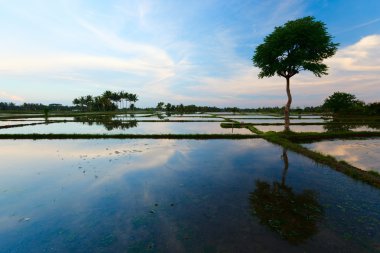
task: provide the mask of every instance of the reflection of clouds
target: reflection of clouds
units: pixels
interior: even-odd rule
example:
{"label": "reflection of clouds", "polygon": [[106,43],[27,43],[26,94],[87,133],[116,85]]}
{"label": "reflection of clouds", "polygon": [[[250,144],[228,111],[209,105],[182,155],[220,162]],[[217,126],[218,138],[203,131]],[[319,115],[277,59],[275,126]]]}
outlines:
{"label": "reflection of clouds", "polygon": [[110,131],[107,130],[102,126],[94,124],[90,126],[88,125],[76,122],[68,122],[64,123],[54,123],[30,126],[19,127],[15,128],[0,129],[0,132],[4,134],[25,134],[36,133],[45,134],[49,133],[56,134],[227,134],[231,133],[246,134],[252,134],[248,129],[242,128],[240,129],[234,128],[234,130],[227,128],[221,128],[220,122],[138,122],[137,128],[135,127],[123,130],[119,129],[114,129]]}
{"label": "reflection of clouds", "polygon": [[[50,140],[34,141],[29,140],[17,141],[4,140],[0,148],[0,158],[6,166],[2,166],[0,170],[0,214],[0,231],[4,231],[17,228],[19,219],[23,217],[32,217],[30,223],[36,220],[46,219],[47,213],[56,212],[57,208],[66,208],[67,196],[71,194],[70,209],[79,212],[84,211],[91,202],[88,198],[96,197],[95,192],[122,179],[125,174],[134,171],[154,169],[164,165],[177,150],[173,147],[176,140],[161,140],[87,140],[64,140],[54,141]],[[98,175],[98,179],[94,179],[94,175]],[[82,173],[83,169],[87,174]],[[88,199],[83,202],[83,198]]]}
{"label": "reflection of clouds", "polygon": [[[290,125],[290,130],[296,132],[323,132],[325,131],[323,127],[323,125]],[[261,131],[265,132],[268,131],[273,131],[277,132],[285,130],[284,129],[284,125],[256,125],[258,126],[254,126]]]}
{"label": "reflection of clouds", "polygon": [[[197,161],[199,152],[206,155],[208,163],[204,165],[208,169],[213,169],[209,173],[221,182],[230,179],[232,171],[212,167],[215,161],[220,165],[229,166],[233,171],[236,167],[232,158],[244,154],[250,154],[253,150],[266,152],[273,145],[261,139],[243,140],[213,140],[209,141],[201,140],[149,140],[145,139],[133,140],[40,140],[36,141],[28,140],[3,140],[0,149],[0,158],[7,167],[2,166],[0,170],[0,232],[22,229],[24,225],[33,226],[34,222],[45,221],[49,223],[53,222],[50,217],[59,217],[59,210],[68,210],[68,215],[76,215],[69,220],[75,224],[79,224],[82,219],[86,219],[88,211],[105,196],[112,198],[116,192],[122,191],[126,202],[128,206],[135,203],[128,202],[137,198],[142,198],[137,200],[147,206],[157,201],[157,194],[151,189],[157,184],[173,183],[179,171],[191,169]],[[158,170],[160,176],[135,179],[132,173],[144,170]],[[30,217],[31,221],[23,222],[18,222],[21,217]],[[261,156],[265,160],[273,160],[274,156]],[[219,152],[207,152],[220,148]],[[276,154],[275,159],[280,159]],[[178,243],[173,240],[173,244]]]}
{"label": "reflection of clouds", "polygon": [[380,139],[370,139],[368,140],[347,140],[323,141],[310,144],[305,144],[308,148],[336,157],[337,159],[341,159],[355,166],[364,170],[374,170],[380,172],[380,149],[378,148],[380,145]]}
{"label": "reflection of clouds", "polygon": [[144,149],[136,152],[129,153],[132,159],[129,163],[118,163],[117,166],[113,166],[111,172],[106,175],[108,176],[98,178],[98,180],[94,181],[91,188],[100,186],[109,182],[114,181],[120,179],[123,174],[134,171],[141,170],[152,169],[165,165],[172,156],[177,151],[172,147],[176,140],[170,140],[165,139],[161,140],[155,140],[154,144],[150,143],[148,150],[144,146],[145,144],[140,145],[139,147]]}

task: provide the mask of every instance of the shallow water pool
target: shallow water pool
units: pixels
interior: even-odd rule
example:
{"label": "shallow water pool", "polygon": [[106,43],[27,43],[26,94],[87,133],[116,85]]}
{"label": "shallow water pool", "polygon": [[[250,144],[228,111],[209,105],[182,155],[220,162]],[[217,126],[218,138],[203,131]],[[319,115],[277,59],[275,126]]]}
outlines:
{"label": "shallow water pool", "polygon": [[0,175],[0,252],[7,252],[232,252],[359,252],[374,251],[380,247],[380,191],[323,166],[292,152],[288,152],[261,139],[238,140],[111,140],[16,140],[1,140],[0,157],[2,163]]}
{"label": "shallow water pool", "polygon": [[236,129],[220,128],[220,122],[133,122],[130,124],[126,122],[120,124],[116,124],[111,122],[95,123],[65,122],[67,123],[54,123],[39,125],[27,126],[5,129],[0,129],[0,134],[28,134],[33,133],[42,134],[46,134],[50,133],[55,134],[124,134],[122,133],[131,134],[252,134],[252,132],[244,128]]}
{"label": "shallow water pool", "polygon": [[371,170],[376,171],[380,173],[380,138],[374,138],[376,139],[358,140],[331,140],[316,142],[308,144],[303,144],[303,146],[313,150],[333,156],[339,160],[343,160],[361,169],[366,170]]}

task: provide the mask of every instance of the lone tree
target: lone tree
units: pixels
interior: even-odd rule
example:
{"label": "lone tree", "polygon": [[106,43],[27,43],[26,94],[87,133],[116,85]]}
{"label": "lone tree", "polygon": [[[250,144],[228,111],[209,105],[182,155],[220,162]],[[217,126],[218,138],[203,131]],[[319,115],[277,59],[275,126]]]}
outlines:
{"label": "lone tree", "polygon": [[286,89],[288,100],[285,106],[285,131],[289,131],[289,115],[292,98],[290,91],[290,78],[296,74],[303,70],[310,70],[315,76],[320,77],[327,74],[328,66],[322,63],[323,60],[334,55],[337,49],[338,43],[332,43],[332,37],[328,34],[324,23],[319,21],[315,21],[314,17],[309,16],[297,20],[289,21],[282,26],[276,27],[272,33],[265,37],[264,42],[256,48],[254,55],[252,59],[254,66],[260,68],[259,78],[267,77],[271,77],[276,74],[286,79]]}

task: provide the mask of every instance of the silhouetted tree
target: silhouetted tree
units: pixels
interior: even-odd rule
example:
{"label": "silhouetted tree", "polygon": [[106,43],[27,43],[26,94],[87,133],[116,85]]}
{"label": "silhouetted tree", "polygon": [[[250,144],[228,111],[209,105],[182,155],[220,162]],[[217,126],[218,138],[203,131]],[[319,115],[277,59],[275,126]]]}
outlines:
{"label": "silhouetted tree", "polygon": [[285,106],[285,131],[290,131],[289,126],[290,122],[289,118],[290,108],[292,101],[292,97],[290,91],[290,78],[297,74],[303,70],[311,71],[315,76],[320,77],[327,74],[328,66],[322,63],[323,60],[334,55],[339,44],[332,42],[332,37],[328,34],[324,23],[319,21],[315,21],[314,17],[309,16],[292,21],[289,21],[282,26],[276,27],[274,31],[264,39],[264,43],[258,46],[255,51],[254,55],[252,59],[254,66],[261,68],[258,78],[269,77],[276,75],[286,78],[286,89],[288,100]]}

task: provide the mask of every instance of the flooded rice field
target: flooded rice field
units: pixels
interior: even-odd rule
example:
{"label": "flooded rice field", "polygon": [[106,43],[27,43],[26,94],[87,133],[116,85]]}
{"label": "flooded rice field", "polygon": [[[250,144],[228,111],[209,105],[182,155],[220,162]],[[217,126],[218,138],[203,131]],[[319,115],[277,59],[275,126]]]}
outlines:
{"label": "flooded rice field", "polygon": [[125,122],[93,122],[73,122],[51,123],[36,125],[31,125],[19,127],[0,129],[0,134],[29,134],[33,133],[42,134],[109,134],[190,134],[252,134],[252,132],[245,128],[235,129],[223,128],[220,126],[220,122],[139,122],[135,121]]}
{"label": "flooded rice field", "polygon": [[279,118],[278,119],[282,118],[279,116],[266,115],[258,114],[229,114],[225,115],[221,114],[216,114],[217,118],[218,116],[222,117],[234,119],[245,119],[254,118],[252,119],[264,118],[271,119],[271,118],[275,119]]}
{"label": "flooded rice field", "polygon": [[[239,140],[198,140],[109,139],[105,140],[1,140],[0,153],[0,252],[217,252],[251,252],[255,251],[282,252],[373,252],[380,251],[380,190],[358,182],[325,166],[318,165],[309,159],[259,139]],[[222,128],[220,124],[226,119],[255,124],[266,123],[273,124],[284,123],[282,118],[269,115],[236,115],[228,113],[219,115],[206,114],[162,115],[152,114],[86,115],[71,117],[29,117],[0,120],[0,134],[203,134],[254,134],[246,128]],[[361,169],[380,172],[379,138],[370,140],[324,141],[304,145],[308,148],[342,159]],[[291,125],[291,130],[297,132],[356,131],[380,131],[377,126],[341,124],[328,124],[325,118],[310,115],[291,119],[292,123],[313,123],[317,125]],[[260,131],[284,131],[284,125],[255,125]]]}
{"label": "flooded rice field", "polygon": [[[284,123],[284,119],[278,118],[280,119],[266,119],[262,118],[264,119],[233,119],[239,122],[249,123],[258,124],[268,123],[273,124],[282,124]],[[290,122],[293,123],[301,124],[304,123],[323,123],[327,122],[326,120],[322,119],[291,119]]]}
{"label": "flooded rice field", "polygon": [[260,139],[238,140],[107,140],[1,140],[0,197],[0,252],[213,252],[374,252],[380,250],[380,191],[350,178],[327,167],[319,165],[306,158]]}
{"label": "flooded rice field", "polygon": [[335,140],[321,141],[308,144],[302,144],[307,148],[329,155],[333,156],[339,160],[343,160],[361,169],[369,171],[370,170],[375,171],[380,173],[380,137],[375,139],[359,140]]}
{"label": "flooded rice field", "polygon": [[2,120],[4,121],[0,121],[0,127],[4,127],[9,126],[19,125],[32,124],[40,122],[44,122],[45,121],[35,120],[24,120],[20,121]]}
{"label": "flooded rice field", "polygon": [[[358,126],[354,125],[350,126],[344,125],[296,125],[290,125],[290,130],[294,132],[315,132],[322,133],[320,132],[339,131],[380,131],[380,128],[375,128],[364,126]],[[280,132],[284,130],[284,125],[256,125],[255,127],[259,130],[265,132],[269,131]]]}

